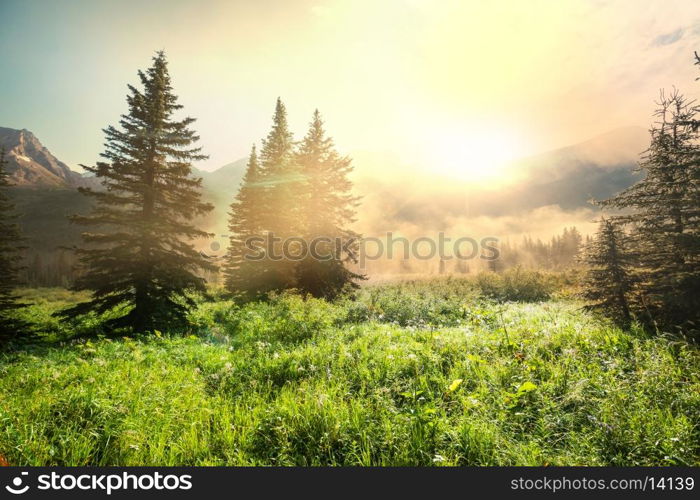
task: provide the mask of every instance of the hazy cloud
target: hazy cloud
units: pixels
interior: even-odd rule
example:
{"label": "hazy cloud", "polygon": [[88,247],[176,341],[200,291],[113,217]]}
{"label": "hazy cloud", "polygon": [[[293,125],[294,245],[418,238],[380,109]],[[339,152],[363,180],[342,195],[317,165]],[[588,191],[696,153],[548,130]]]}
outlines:
{"label": "hazy cloud", "polygon": [[680,40],[683,36],[685,32],[685,28],[679,28],[674,31],[657,36],[652,42],[652,46],[663,46],[672,44]]}

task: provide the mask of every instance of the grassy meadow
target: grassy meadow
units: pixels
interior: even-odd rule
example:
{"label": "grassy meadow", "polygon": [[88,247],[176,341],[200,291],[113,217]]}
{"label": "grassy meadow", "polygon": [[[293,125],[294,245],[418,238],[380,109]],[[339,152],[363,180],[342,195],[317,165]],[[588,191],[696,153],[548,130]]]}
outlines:
{"label": "grassy meadow", "polygon": [[105,336],[98,317],[63,324],[50,314],[82,297],[61,289],[24,290],[24,316],[32,321],[40,334],[33,343],[0,354],[0,454],[12,465],[566,465],[700,465],[700,360],[697,347],[676,337],[648,334],[639,327],[624,331],[582,309],[565,278],[516,271],[502,275],[487,274],[467,279],[438,279],[367,285],[355,294],[332,303],[288,293],[263,302],[238,304],[221,296],[200,299],[186,332],[159,332],[154,336]]}

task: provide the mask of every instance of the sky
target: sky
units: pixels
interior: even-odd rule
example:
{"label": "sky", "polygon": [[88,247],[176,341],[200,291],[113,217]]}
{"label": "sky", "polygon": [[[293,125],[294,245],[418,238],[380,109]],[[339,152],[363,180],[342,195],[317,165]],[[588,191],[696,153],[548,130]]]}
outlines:
{"label": "sky", "polygon": [[186,114],[198,118],[195,126],[209,159],[196,166],[210,170],[247,155],[251,145],[267,134],[278,95],[287,106],[295,138],[302,138],[315,107],[321,111],[340,151],[385,151],[432,169],[484,176],[506,161],[574,143],[622,126],[649,126],[659,89],[676,86],[690,97],[700,97],[700,68],[693,66],[693,50],[700,50],[700,3],[696,0],[582,0],[474,1],[430,0],[334,1],[310,0],[203,1],[0,0],[0,126],[29,129],[60,159],[72,166],[95,163],[102,148],[104,126],[115,124],[126,109],[127,84],[137,83],[136,70],[147,68],[155,51],[163,49],[169,58],[173,85]]}

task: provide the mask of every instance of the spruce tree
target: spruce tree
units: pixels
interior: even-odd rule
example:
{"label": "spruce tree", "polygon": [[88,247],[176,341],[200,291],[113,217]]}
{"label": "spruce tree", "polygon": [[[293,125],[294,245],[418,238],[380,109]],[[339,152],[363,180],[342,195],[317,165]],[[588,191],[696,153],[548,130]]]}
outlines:
{"label": "spruce tree", "polygon": [[679,324],[688,321],[697,321],[700,317],[700,190],[700,150],[697,144],[697,135],[692,124],[698,109],[675,90],[670,96],[662,95],[656,115],[660,121],[651,129],[651,143],[644,155],[639,167],[645,174],[641,181],[601,204],[626,211],[616,219],[632,226],[639,253],[639,264],[644,272],[641,288],[645,302],[645,309],[664,323]]}
{"label": "spruce tree", "polygon": [[6,170],[5,150],[3,146],[0,150],[0,347],[9,340],[17,337],[26,325],[15,317],[17,310],[21,305],[14,291],[19,284],[19,276],[21,256],[20,252],[22,239],[19,228],[15,221],[14,206],[5,192],[10,185],[9,174]]}
{"label": "spruce tree", "polygon": [[226,258],[224,272],[226,289],[231,292],[240,294],[249,299],[257,297],[265,288],[264,267],[258,260],[252,260],[255,256],[254,247],[259,245],[251,239],[263,237],[262,205],[263,185],[261,181],[261,174],[255,145],[253,145],[245,173],[239,191],[230,207],[229,218],[230,244]]}
{"label": "spruce tree", "polygon": [[293,287],[295,283],[295,262],[289,256],[300,250],[293,245],[285,247],[284,242],[291,238],[298,238],[300,234],[298,211],[298,204],[302,179],[294,162],[294,143],[292,133],[289,131],[286,108],[279,97],[276,104],[272,128],[262,143],[259,159],[260,180],[261,184],[259,211],[263,232],[262,236],[267,238],[265,245],[266,257],[251,265],[255,274],[263,278],[259,288],[260,293],[283,290]]}
{"label": "spruce tree", "polygon": [[634,264],[634,256],[630,253],[628,237],[621,228],[610,219],[601,218],[597,234],[586,250],[585,261],[588,266],[585,278],[584,298],[592,302],[587,308],[599,310],[624,325],[628,325],[631,320],[630,296],[634,283],[631,270]]}
{"label": "spruce tree", "polygon": [[347,178],[352,169],[350,158],[340,156],[335,149],[332,139],[326,135],[320,113],[316,109],[307,133],[296,152],[295,161],[304,179],[299,206],[299,218],[307,249],[307,257],[297,265],[297,288],[316,297],[334,298],[347,286],[356,286],[356,280],[365,278],[347,268],[347,264],[356,263],[360,236],[348,227],[354,220],[358,198],[351,194],[352,182]]}
{"label": "spruce tree", "polygon": [[148,70],[138,72],[143,90],[129,85],[128,113],[122,116],[118,127],[110,126],[103,130],[106,136],[105,152],[100,155],[106,160],[87,168],[101,182],[103,190],[81,189],[82,193],[94,199],[95,207],[90,215],[72,217],[73,222],[93,229],[82,234],[86,247],[77,250],[83,273],[75,282],[75,289],[92,291],[91,300],[63,311],[65,317],[91,312],[103,313],[118,306],[125,306],[123,315],[108,322],[113,327],[132,327],[137,333],[182,325],[189,307],[193,305],[193,299],[185,293],[189,290],[205,291],[205,281],[197,273],[212,266],[194,247],[193,240],[211,236],[193,225],[192,219],[213,209],[211,205],[201,202],[201,179],[192,178],[191,162],[207,158],[193,145],[199,138],[190,126],[195,120],[189,117],[177,120],[173,115],[182,108],[173,92],[164,52],[158,52]]}

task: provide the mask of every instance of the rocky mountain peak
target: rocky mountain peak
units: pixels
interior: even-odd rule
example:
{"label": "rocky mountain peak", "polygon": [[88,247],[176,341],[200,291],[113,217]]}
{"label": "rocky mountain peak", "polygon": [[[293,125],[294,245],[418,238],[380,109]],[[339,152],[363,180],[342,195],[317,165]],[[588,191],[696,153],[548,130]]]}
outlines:
{"label": "rocky mountain peak", "polygon": [[4,147],[7,163],[7,169],[10,174],[10,182],[17,186],[28,187],[41,187],[72,188],[86,184],[86,180],[82,175],[70,169],[67,165],[56,158],[39,140],[32,132],[26,129],[16,129],[0,127],[0,147]]}

